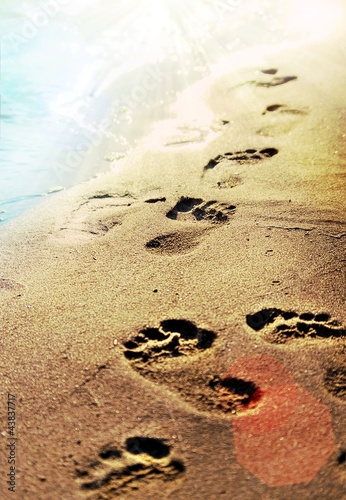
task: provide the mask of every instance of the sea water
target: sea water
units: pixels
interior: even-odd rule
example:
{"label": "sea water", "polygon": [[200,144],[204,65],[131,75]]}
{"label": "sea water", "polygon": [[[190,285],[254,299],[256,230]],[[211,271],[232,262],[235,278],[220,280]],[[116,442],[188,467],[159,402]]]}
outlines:
{"label": "sea water", "polygon": [[121,158],[125,156],[148,131],[152,123],[169,116],[170,106],[179,92],[207,74],[213,64],[235,51],[263,44],[272,44],[304,36],[286,22],[290,16],[288,6],[296,2],[247,0],[173,0],[45,0],[37,1],[1,0],[0,15],[1,66],[0,83],[1,104],[0,137],[0,219],[4,222],[20,214],[42,198],[63,188],[67,188],[108,170]]}

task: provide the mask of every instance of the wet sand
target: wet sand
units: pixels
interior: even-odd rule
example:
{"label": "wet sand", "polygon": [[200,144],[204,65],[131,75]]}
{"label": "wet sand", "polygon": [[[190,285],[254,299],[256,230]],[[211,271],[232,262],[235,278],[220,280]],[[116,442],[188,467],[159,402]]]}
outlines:
{"label": "wet sand", "polygon": [[[207,103],[214,113],[214,140],[202,143],[207,130],[189,129],[158,147],[148,147],[119,162],[119,170],[61,193],[5,227],[1,237],[1,450],[1,497],[28,499],[106,499],[110,498],[239,499],[342,498],[345,481],[345,249],[346,227],[345,202],[345,69],[342,52],[332,40],[270,56],[219,78],[208,92]],[[7,393],[16,396],[16,495],[6,489],[8,443],[12,442],[7,423]]]}

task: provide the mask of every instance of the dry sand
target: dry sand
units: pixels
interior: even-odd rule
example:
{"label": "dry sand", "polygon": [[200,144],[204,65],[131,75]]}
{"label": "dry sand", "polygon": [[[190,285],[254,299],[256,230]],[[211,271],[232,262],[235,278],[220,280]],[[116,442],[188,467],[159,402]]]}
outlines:
{"label": "dry sand", "polygon": [[[1,237],[1,498],[38,499],[213,499],[339,499],[344,495],[345,473],[345,252],[346,230],[345,199],[345,67],[342,52],[335,40],[277,54],[219,78],[206,98],[221,132],[209,143],[186,144],[192,134],[180,137],[181,145],[147,149],[120,161],[120,172],[108,174],[55,196],[5,228]],[[11,438],[7,424],[7,393],[16,397],[16,493],[7,490]]]}

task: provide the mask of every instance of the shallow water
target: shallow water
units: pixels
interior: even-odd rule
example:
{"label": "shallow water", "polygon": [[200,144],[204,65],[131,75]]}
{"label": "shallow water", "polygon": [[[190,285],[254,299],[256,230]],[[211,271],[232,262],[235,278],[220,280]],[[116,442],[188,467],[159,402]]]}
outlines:
{"label": "shallow water", "polygon": [[313,3],[310,11],[302,11],[298,1],[220,0],[192,0],[188,3],[178,0],[104,1],[50,0],[35,1],[2,0],[0,10],[1,62],[0,208],[2,222],[18,215],[58,187],[69,187],[111,168],[112,163],[127,154],[148,131],[154,122],[170,116],[170,107],[179,92],[209,73],[212,65],[231,53],[260,45],[310,39],[317,34],[304,22],[303,14],[316,23],[316,10]]}

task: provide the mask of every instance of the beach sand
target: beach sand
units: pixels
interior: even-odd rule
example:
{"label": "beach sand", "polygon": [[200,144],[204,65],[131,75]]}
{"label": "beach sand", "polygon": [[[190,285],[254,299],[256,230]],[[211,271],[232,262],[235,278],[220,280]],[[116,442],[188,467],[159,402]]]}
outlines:
{"label": "beach sand", "polygon": [[[181,132],[173,145],[143,148],[119,162],[118,170],[56,195],[16,221],[7,224],[2,233],[0,293],[1,307],[1,498],[40,499],[233,499],[342,499],[345,482],[345,254],[346,226],[345,67],[340,41],[334,39],[276,53],[219,77],[208,90],[206,101],[219,125],[212,141],[191,142],[202,135]],[[8,427],[8,393],[15,396],[17,441],[13,440]],[[16,494],[8,490],[9,455],[14,450]]]}

